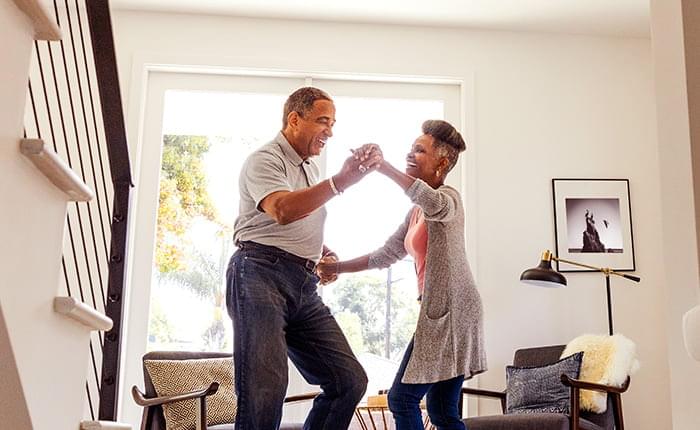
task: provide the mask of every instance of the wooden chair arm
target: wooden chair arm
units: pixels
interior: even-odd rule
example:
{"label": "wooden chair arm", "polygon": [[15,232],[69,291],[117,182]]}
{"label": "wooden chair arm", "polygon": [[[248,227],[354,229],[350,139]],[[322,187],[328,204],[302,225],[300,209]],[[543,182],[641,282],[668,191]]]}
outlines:
{"label": "wooden chair arm", "polygon": [[466,387],[462,387],[462,394],[468,394],[488,397],[500,399],[505,399],[507,394],[503,391],[495,391]]}
{"label": "wooden chair arm", "polygon": [[506,391],[494,391],[474,388],[466,387],[462,387],[460,401],[460,411],[462,404],[462,399],[465,394],[469,395],[473,395],[494,398],[500,400],[501,409],[504,414],[506,411]]}
{"label": "wooden chair arm", "polygon": [[290,403],[308,400],[311,400],[318,396],[322,392],[308,392],[310,393],[306,393],[295,395],[289,396],[284,399],[284,403]]}
{"label": "wooden chair arm", "polygon": [[624,424],[621,400],[621,393],[623,393],[628,389],[630,382],[629,376],[621,387],[616,387],[603,384],[594,383],[571,378],[562,373],[561,380],[564,385],[570,387],[570,401],[571,411],[569,415],[569,422],[570,430],[580,430],[579,420],[580,414],[580,390],[584,389],[604,392],[609,394],[612,398],[613,402],[613,415],[615,423],[615,429],[620,430],[624,430]]}
{"label": "wooden chair arm", "polygon": [[184,400],[194,399],[211,395],[217,392],[219,386],[219,382],[212,382],[209,386],[203,389],[181,394],[151,398],[146,398],[144,394],[135,386],[132,387],[132,395],[136,403],[140,406],[148,407],[153,406],[166,404]]}
{"label": "wooden chair arm", "polygon": [[[506,395],[505,391],[496,391],[486,390],[468,387],[462,387],[461,391],[462,395],[473,395],[482,396],[500,399],[500,400],[505,401]],[[379,390],[379,394],[388,394],[388,390]]]}
{"label": "wooden chair arm", "polygon": [[620,394],[625,392],[628,388],[630,383],[630,378],[628,377],[622,386],[618,387],[584,381],[577,379],[571,378],[563,373],[561,376],[561,380],[564,385],[568,387],[572,387],[580,389],[584,389],[598,391],[610,393],[616,393]]}

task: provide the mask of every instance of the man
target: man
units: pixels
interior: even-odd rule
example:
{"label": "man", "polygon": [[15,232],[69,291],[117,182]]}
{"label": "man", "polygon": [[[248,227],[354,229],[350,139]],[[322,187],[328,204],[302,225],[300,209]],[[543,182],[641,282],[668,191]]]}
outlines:
{"label": "man", "polygon": [[316,397],[303,429],[343,429],[348,427],[356,405],[364,394],[367,378],[335,320],[316,292],[318,280],[313,268],[323,255],[325,261],[338,259],[323,243],[323,229],[326,216],[325,203],[364,177],[381,161],[368,151],[348,158],[338,174],[319,182],[319,168],[312,158],[319,155],[331,136],[335,118],[335,107],[329,95],[316,88],[304,87],[290,95],[284,106],[283,128],[274,140],[253,153],[243,165],[240,180],[240,212],[235,224],[234,240],[239,248],[230,261],[227,273],[227,307],[234,324],[234,356],[235,380],[238,403],[236,430],[278,430],[288,380],[287,355],[308,382],[321,387],[322,393]]}

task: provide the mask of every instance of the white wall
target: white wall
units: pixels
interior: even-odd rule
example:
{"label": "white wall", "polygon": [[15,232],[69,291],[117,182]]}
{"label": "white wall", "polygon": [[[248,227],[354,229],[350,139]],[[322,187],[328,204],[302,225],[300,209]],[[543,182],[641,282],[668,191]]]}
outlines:
{"label": "white wall", "polygon": [[[139,13],[116,11],[113,15],[121,82],[127,108],[130,143],[135,154],[142,89],[140,79],[144,62],[161,61],[257,69],[423,76],[443,76],[467,80],[474,78],[474,122],[469,147],[477,169],[466,176],[477,180],[466,188],[475,190],[476,218],[468,220],[478,233],[472,263],[485,303],[487,350],[491,370],[481,377],[481,387],[503,388],[505,367],[517,347],[564,343],[582,333],[607,331],[603,277],[597,274],[570,274],[570,288],[555,291],[525,287],[517,281],[522,270],[537,264],[541,250],[554,246],[550,179],[555,177],[630,178],[636,259],[640,284],[613,279],[613,299],[616,330],[636,341],[642,366],[624,399],[627,427],[643,430],[671,428],[671,404],[667,346],[678,347],[680,327],[667,323],[666,292],[682,287],[665,280],[660,178],[650,44],[648,39],[624,39],[546,34],[491,32],[394,26],[321,23]],[[689,389],[682,393],[697,405],[700,395]],[[496,411],[497,405],[485,402],[480,407],[484,413]],[[680,232],[688,228],[684,221],[676,226]],[[127,360],[137,362],[126,350]]]}
{"label": "white wall", "polygon": [[[4,104],[0,118],[0,171],[15,170],[10,167],[16,165],[19,157],[18,140],[21,132],[22,118],[25,100],[25,90],[26,74],[29,67],[33,29],[28,19],[11,2],[1,2],[0,7],[0,58],[3,58],[3,66],[0,70],[0,96]],[[3,314],[5,309],[11,306],[5,292],[7,283],[15,280],[4,275],[3,284],[0,284],[0,364],[0,378],[3,382],[3,388],[0,392],[0,415],[4,424],[14,428],[28,428],[32,425],[30,413],[22,385],[20,369],[16,362],[17,353],[13,349],[13,339],[16,343],[16,336],[12,336],[10,331],[14,326],[12,321],[8,324]],[[4,178],[0,183],[0,195],[6,205],[10,193],[5,186],[10,182]],[[13,227],[2,223],[0,227],[0,231],[5,238]],[[8,251],[0,250],[0,268],[4,268],[2,264]]]}
{"label": "white wall", "polygon": [[667,344],[670,373],[670,385],[673,410],[673,427],[680,429],[700,429],[700,416],[697,412],[698,396],[688,394],[697,392],[695,385],[700,379],[700,364],[692,360],[684,349],[680,331],[681,315],[698,303],[698,262],[693,195],[693,175],[691,165],[688,95],[686,83],[686,69],[681,10],[681,0],[653,0],[651,4],[655,86],[657,106],[659,152],[661,175],[663,234],[663,249],[667,275],[667,285],[674,287],[666,289],[667,328],[668,334]]}
{"label": "white wall", "polygon": [[0,237],[2,241],[0,248],[0,385],[0,427],[22,429],[74,429],[79,427],[83,410],[88,352],[89,331],[80,324],[53,311],[53,298],[59,294],[59,280],[68,196],[51,183],[19,150],[19,143],[22,136],[34,27],[12,2],[2,1],[0,5],[0,56],[2,63],[0,70],[0,164]]}

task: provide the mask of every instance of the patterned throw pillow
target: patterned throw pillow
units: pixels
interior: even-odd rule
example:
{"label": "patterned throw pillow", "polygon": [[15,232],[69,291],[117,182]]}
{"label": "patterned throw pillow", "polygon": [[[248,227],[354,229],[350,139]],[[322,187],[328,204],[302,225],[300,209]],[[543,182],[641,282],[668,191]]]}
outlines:
{"label": "patterned throw pillow", "polygon": [[[218,391],[213,395],[207,397],[207,421],[208,425],[231,423],[235,420],[237,402],[235,395],[233,381],[233,358],[213,358],[211,359],[172,360],[145,360],[144,364],[150,376],[158,396],[166,396],[180,394],[205,388],[215,381],[220,384]],[[194,430],[197,404],[195,399],[163,405],[163,409],[167,430]]]}
{"label": "patterned throw pillow", "polygon": [[526,413],[569,413],[569,389],[561,381],[561,375],[565,374],[572,378],[578,378],[583,357],[583,353],[579,352],[548,365],[540,367],[525,367],[507,366],[506,371],[507,376],[506,401],[507,413],[521,414]]}

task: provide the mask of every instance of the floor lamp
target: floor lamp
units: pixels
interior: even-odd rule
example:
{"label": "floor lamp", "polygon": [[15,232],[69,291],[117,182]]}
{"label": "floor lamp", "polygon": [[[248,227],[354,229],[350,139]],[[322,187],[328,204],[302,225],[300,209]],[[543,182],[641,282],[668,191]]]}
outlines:
{"label": "floor lamp", "polygon": [[553,269],[551,263],[552,260],[590,269],[603,273],[605,275],[607,299],[607,305],[609,334],[613,336],[613,323],[611,302],[610,281],[610,275],[614,275],[622,277],[635,282],[639,282],[640,278],[636,276],[616,272],[609,268],[601,268],[563,259],[553,255],[549,250],[543,252],[540,264],[537,267],[525,270],[521,275],[520,280],[525,283],[538,286],[547,287],[563,287],[567,285],[567,280],[561,273]]}

